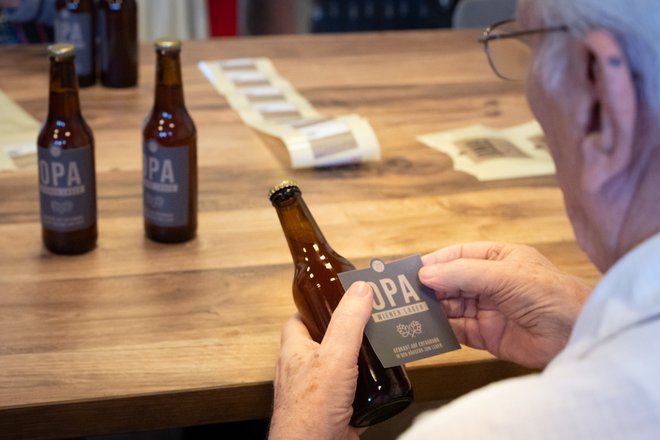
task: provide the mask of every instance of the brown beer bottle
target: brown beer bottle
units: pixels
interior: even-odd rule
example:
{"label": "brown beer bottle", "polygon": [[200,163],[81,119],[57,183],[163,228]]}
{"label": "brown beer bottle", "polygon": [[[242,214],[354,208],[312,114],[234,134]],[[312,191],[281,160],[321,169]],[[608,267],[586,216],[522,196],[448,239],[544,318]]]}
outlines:
{"label": "brown beer bottle", "polygon": [[137,5],[135,0],[100,0],[98,11],[98,26],[100,61],[101,82],[104,86],[118,88],[136,86],[138,79],[138,46],[137,23]]}
{"label": "brown beer bottle", "polygon": [[161,242],[181,242],[191,239],[195,236],[197,225],[197,137],[195,125],[185,106],[180,61],[181,42],[177,40],[162,38],[155,42],[156,56],[156,81],[154,106],[145,121],[143,132],[143,197],[145,233],[150,239]]}
{"label": "brown beer bottle", "polygon": [[[334,251],[325,239],[304,201],[298,186],[293,181],[284,181],[270,190],[269,197],[276,210],[294,262],[293,298],[299,312],[313,339],[320,343],[324,335],[334,310],[345,292],[337,275],[342,272],[355,269],[349,261]],[[359,372],[351,422],[354,427],[365,427],[375,424],[391,417],[405,409],[413,401],[413,392],[408,378],[403,367],[384,368],[365,337],[363,341],[358,360]]]}
{"label": "brown beer bottle", "polygon": [[92,86],[96,80],[95,59],[96,55],[95,46],[95,15],[94,0],[56,0],[56,12],[54,24],[55,43],[70,43],[74,45],[76,50],[75,65],[80,87]]}
{"label": "brown beer bottle", "polygon": [[47,118],[38,136],[38,167],[42,232],[43,241],[47,249],[57,254],[78,254],[94,249],[97,238],[95,166],[94,161],[94,141],[92,132],[81,114],[78,93],[78,82],[74,65],[75,49],[72,44],[55,44],[49,46],[50,68],[49,105]]}

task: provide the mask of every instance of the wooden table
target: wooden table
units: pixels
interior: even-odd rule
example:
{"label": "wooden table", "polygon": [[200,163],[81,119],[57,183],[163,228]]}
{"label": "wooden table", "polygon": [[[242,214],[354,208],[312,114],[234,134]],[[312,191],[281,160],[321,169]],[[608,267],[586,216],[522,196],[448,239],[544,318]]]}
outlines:
{"label": "wooden table", "polygon": [[[520,84],[499,81],[490,71],[473,30],[271,37],[184,43],[183,53],[186,100],[199,131],[199,236],[193,241],[179,246],[150,243],[143,235],[141,187],[141,126],[153,100],[154,56],[150,46],[142,46],[139,88],[114,91],[98,86],[81,91],[82,109],[96,137],[100,240],[96,250],[83,256],[65,257],[48,254],[41,246],[36,170],[0,174],[0,438],[37,438],[77,436],[268,417],[270,410],[273,371],[282,323],[295,312],[291,297],[292,264],[275,212],[265,196],[269,187],[290,176],[299,182],[310,207],[332,246],[362,268],[372,256],[390,259],[433,250],[455,242],[488,239],[537,245],[561,269],[596,280],[599,275],[576,246],[553,176],[482,183],[453,169],[450,158],[417,142],[414,136],[476,123],[504,127],[531,120]],[[382,144],[381,162],[331,169],[293,170],[248,128],[196,68],[199,59],[269,56],[280,73],[324,115],[357,113],[369,119]],[[525,369],[495,360],[483,352],[466,349],[408,365],[418,400],[452,398],[496,379],[522,373]],[[39,120],[46,118],[48,61],[44,47],[0,47],[0,88]]]}

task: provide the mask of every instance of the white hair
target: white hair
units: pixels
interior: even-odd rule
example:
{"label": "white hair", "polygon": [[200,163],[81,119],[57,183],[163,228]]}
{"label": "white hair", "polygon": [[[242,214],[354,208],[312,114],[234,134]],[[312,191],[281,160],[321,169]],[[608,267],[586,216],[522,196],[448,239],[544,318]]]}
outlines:
{"label": "white hair", "polygon": [[[533,10],[546,26],[563,25],[568,26],[570,35],[577,38],[583,37],[591,30],[597,28],[606,29],[613,33],[622,46],[635,79],[638,96],[656,115],[660,115],[660,3],[655,0],[529,0],[533,5]],[[566,38],[547,38],[548,42],[533,67],[541,74],[549,90],[560,90],[563,73],[569,60],[561,53],[565,51]]]}

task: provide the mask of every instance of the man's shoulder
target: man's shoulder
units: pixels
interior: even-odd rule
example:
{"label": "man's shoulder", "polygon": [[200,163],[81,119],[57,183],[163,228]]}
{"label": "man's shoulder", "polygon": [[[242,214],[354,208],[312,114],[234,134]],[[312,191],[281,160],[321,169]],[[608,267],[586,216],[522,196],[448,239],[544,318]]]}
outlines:
{"label": "man's shoulder", "polygon": [[630,432],[641,433],[631,438],[660,438],[660,427],[656,422],[660,402],[643,398],[643,391],[636,386],[623,390],[633,378],[610,376],[606,377],[600,373],[592,374],[590,362],[576,362],[551,371],[498,382],[468,394],[435,411],[422,415],[401,438],[407,440],[429,438],[433,435],[451,438],[474,439],[488,438],[525,439],[575,439],[625,436],[630,440]]}

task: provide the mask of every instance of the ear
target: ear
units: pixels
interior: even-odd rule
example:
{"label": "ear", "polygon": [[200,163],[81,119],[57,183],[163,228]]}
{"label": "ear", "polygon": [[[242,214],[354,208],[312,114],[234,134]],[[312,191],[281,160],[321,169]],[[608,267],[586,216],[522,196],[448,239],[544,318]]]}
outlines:
{"label": "ear", "polygon": [[633,159],[637,105],[637,98],[631,71],[626,57],[619,43],[608,30],[593,30],[587,34],[583,41],[589,56],[586,75],[593,88],[593,102],[584,138],[581,145],[584,160],[582,172],[582,188],[591,192],[598,192],[609,182],[623,172]]}

